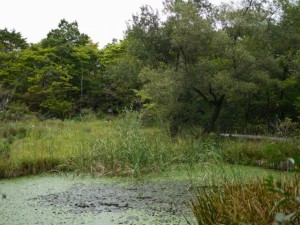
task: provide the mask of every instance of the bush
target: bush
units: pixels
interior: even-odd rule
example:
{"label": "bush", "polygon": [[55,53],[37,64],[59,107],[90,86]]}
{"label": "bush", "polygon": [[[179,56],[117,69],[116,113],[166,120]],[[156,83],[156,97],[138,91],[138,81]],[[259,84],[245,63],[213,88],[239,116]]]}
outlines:
{"label": "bush", "polygon": [[25,104],[17,102],[11,102],[7,108],[2,111],[0,111],[0,121],[16,121],[23,120],[27,117],[29,116],[29,110],[27,106]]}

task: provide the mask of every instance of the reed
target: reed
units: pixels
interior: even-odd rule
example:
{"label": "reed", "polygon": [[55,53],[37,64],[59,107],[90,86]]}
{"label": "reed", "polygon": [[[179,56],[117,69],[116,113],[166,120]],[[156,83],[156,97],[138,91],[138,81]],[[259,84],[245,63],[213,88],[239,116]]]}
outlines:
{"label": "reed", "polygon": [[163,171],[176,164],[187,164],[191,165],[207,161],[215,161],[219,159],[218,147],[214,140],[205,139],[179,138],[176,140],[172,139],[166,129],[158,127],[144,127],[138,113],[128,113],[121,117],[110,121],[90,120],[81,122],[69,120],[64,121],[54,120],[23,122],[15,123],[7,125],[9,127],[22,127],[23,134],[17,137],[17,135],[13,136],[12,140],[8,142],[7,131],[3,131],[4,135],[1,136],[4,144],[0,145],[2,154],[0,156],[0,177],[7,177],[41,173],[51,171],[64,172],[93,173],[101,175],[135,176],[139,176],[146,173],[158,171]]}
{"label": "reed", "polygon": [[199,225],[231,224],[234,225],[246,224],[257,225],[283,224],[285,218],[286,219],[285,224],[299,224],[299,210],[300,202],[296,200],[300,197],[300,187],[299,178],[295,177],[284,178],[286,179],[277,180],[273,179],[257,180],[251,180],[245,183],[235,181],[234,183],[226,180],[219,185],[215,185],[208,189],[200,189],[196,199],[192,202],[191,207]]}

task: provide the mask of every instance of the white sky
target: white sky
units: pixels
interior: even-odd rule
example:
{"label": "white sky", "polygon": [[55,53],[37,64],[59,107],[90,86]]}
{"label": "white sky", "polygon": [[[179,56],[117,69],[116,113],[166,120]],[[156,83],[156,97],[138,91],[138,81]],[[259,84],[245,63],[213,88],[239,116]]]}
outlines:
{"label": "white sky", "polygon": [[[131,19],[132,14],[139,12],[140,7],[146,4],[151,6],[155,9],[163,9],[163,0],[0,0],[1,9],[0,10],[0,29],[8,28],[10,30],[14,29],[18,32],[21,32],[22,36],[30,43],[36,43],[45,38],[48,32],[58,27],[60,20],[64,18],[69,22],[77,21],[78,23],[80,32],[84,33],[90,36],[93,41],[99,43],[99,47],[102,47],[111,42],[113,38],[119,39],[123,39],[123,33],[126,29],[126,21]],[[222,0],[211,0],[211,2],[216,3],[220,2]]]}

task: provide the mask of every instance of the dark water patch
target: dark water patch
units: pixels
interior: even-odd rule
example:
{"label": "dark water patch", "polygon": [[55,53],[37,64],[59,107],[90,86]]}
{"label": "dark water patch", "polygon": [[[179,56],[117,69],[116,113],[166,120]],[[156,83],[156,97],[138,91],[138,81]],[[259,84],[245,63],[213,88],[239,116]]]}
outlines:
{"label": "dark water patch", "polygon": [[[107,184],[76,184],[67,190],[63,192],[41,196],[39,198],[41,205],[47,205],[59,207],[68,207],[72,213],[86,213],[88,212],[97,213],[114,212],[112,213],[124,212],[131,210],[141,210],[151,216],[158,215],[176,215],[180,216],[185,215],[190,215],[190,211],[188,205],[194,194],[188,190],[190,184],[186,182],[144,182],[142,183],[134,184],[127,186],[113,183],[113,184],[105,183]],[[132,216],[128,219],[131,221],[134,216]]]}

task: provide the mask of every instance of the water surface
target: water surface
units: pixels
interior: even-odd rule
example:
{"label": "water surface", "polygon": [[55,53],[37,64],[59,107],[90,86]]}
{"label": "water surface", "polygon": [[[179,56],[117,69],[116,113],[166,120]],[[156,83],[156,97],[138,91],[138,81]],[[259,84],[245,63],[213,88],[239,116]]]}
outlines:
{"label": "water surface", "polygon": [[189,202],[193,195],[189,188],[189,183],[185,181],[137,181],[132,180],[100,178],[82,177],[75,177],[68,175],[43,175],[45,176],[27,177],[10,180],[4,180],[0,181],[0,192],[2,196],[0,199],[0,224],[10,225],[19,224],[130,224],[187,224],[185,217],[190,217],[191,213],[188,207]]}

